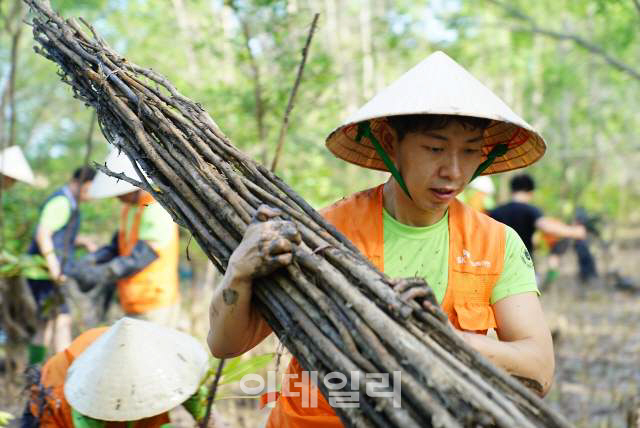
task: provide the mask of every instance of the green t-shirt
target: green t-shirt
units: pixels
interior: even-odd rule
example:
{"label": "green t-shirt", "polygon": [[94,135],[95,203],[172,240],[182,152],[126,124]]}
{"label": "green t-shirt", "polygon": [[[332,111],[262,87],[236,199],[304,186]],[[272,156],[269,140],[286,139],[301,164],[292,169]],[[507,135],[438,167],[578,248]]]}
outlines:
{"label": "green t-shirt", "polygon": [[[173,220],[170,214],[158,203],[154,202],[145,207],[141,217],[138,233],[138,240],[144,240],[162,246],[168,244],[173,235]],[[127,230],[131,230],[131,226],[133,222],[137,209],[130,209],[128,215],[128,225]]]}
{"label": "green t-shirt", "polygon": [[71,216],[72,211],[70,202],[68,198],[62,195],[59,195],[49,200],[42,209],[38,224],[47,228],[53,233],[59,230],[66,225]]}
{"label": "green t-shirt", "polygon": [[[448,212],[435,224],[425,227],[414,227],[403,224],[394,219],[387,211],[383,209],[384,247],[384,270],[387,275],[393,278],[414,277],[423,277],[433,290],[439,303],[443,301],[448,282],[449,241]],[[533,264],[521,239],[512,228],[506,226],[505,256],[504,267],[499,279],[492,292],[490,303],[493,304],[506,297],[517,294],[528,292],[538,292]]]}
{"label": "green t-shirt", "polygon": [[[43,207],[38,221],[38,227],[41,226],[45,227],[53,234],[64,227],[70,219],[72,211],[71,204],[68,198],[62,195],[51,198]],[[26,269],[23,274],[26,278],[38,280],[46,280],[51,279],[47,269],[45,273],[40,269]]]}

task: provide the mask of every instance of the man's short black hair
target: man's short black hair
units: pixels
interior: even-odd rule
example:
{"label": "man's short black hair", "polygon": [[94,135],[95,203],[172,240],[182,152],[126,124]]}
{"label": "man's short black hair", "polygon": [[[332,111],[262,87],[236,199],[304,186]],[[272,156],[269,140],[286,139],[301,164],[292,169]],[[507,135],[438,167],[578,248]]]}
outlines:
{"label": "man's short black hair", "polygon": [[516,192],[520,191],[529,192],[535,190],[535,181],[530,175],[526,174],[520,174],[513,177],[510,182],[511,191]]}
{"label": "man's short black hair", "polygon": [[487,129],[491,123],[490,119],[469,116],[451,115],[421,114],[410,115],[390,116],[386,118],[389,124],[395,130],[399,142],[409,133],[414,132],[424,132],[446,128],[452,122],[459,122],[465,129],[472,130],[478,129],[483,130]]}
{"label": "man's short black hair", "polygon": [[91,181],[95,178],[96,172],[94,168],[88,166],[84,166],[76,169],[73,174],[72,179],[75,181],[85,183]]}

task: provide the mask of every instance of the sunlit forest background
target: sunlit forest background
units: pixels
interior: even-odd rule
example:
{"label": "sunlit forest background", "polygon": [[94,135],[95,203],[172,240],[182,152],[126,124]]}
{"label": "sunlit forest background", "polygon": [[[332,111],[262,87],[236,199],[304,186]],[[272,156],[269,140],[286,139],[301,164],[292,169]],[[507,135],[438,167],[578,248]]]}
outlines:
{"label": "sunlit forest background", "polygon": [[[201,103],[234,144],[260,162],[270,165],[313,14],[321,13],[291,117],[277,173],[317,209],[354,191],[382,182],[386,175],[351,166],[333,157],[324,147],[325,138],[342,120],[405,71],[436,50],[445,51],[478,78],[543,135],[549,147],[545,157],[528,170],[537,180],[536,202],[547,214],[569,221],[579,206],[603,219],[605,238],[613,242],[640,227],[640,141],[640,3],[636,0],[541,0],[537,1],[461,0],[410,1],[406,0],[83,0],[51,0],[52,6],[65,16],[83,16],[119,52],[131,61],[164,74],[186,96]],[[20,145],[38,178],[36,187],[19,184],[2,195],[3,245],[15,252],[25,251],[42,201],[54,189],[69,179],[70,173],[86,159],[103,163],[109,147],[95,124],[92,110],[74,99],[69,86],[61,83],[55,65],[34,53],[30,27],[24,22],[29,10],[18,0],[0,0],[0,147]],[[639,392],[637,379],[598,414],[592,415],[594,401],[601,402],[596,393],[577,404],[570,419],[587,427],[595,420],[603,426],[621,426],[623,402]],[[105,242],[117,227],[119,205],[114,199],[82,204],[83,231]],[[499,202],[508,199],[508,174],[495,178]],[[561,409],[564,397],[576,390],[559,388],[551,397]],[[640,280],[640,271],[631,263],[617,267]],[[640,314],[637,300],[622,299],[621,304],[633,304],[636,331]],[[627,261],[637,260],[637,246],[623,254]],[[604,314],[608,313],[609,298],[605,296],[598,304]],[[196,270],[205,269],[184,261],[183,271]],[[190,243],[192,254],[198,260],[195,242]],[[636,371],[640,348],[635,344]],[[182,231],[185,249],[189,232]],[[592,382],[580,378],[571,385]]]}

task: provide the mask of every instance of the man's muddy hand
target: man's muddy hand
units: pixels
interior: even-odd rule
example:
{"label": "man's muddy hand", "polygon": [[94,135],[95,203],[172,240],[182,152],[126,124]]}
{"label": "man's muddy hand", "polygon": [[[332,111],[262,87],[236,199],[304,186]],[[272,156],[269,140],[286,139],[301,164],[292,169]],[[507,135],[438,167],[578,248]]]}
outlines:
{"label": "man's muddy hand", "polygon": [[267,275],[279,268],[286,266],[292,262],[295,246],[301,243],[301,238],[296,226],[293,222],[275,218],[282,215],[281,210],[265,205],[261,205],[256,212],[239,245],[234,251],[229,261],[228,268],[231,272],[235,280],[251,282],[249,281],[254,278]]}

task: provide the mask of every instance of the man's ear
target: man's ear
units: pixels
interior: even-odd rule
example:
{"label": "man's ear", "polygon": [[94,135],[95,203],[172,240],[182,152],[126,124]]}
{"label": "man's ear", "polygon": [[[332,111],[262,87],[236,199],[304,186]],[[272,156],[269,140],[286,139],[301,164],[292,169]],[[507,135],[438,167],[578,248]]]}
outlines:
{"label": "man's ear", "polygon": [[489,153],[491,149],[484,145],[483,145],[481,149],[482,157],[482,161],[484,162],[488,157],[488,153]]}
{"label": "man's ear", "polygon": [[384,119],[379,121],[378,135],[380,139],[380,143],[384,149],[387,154],[393,158],[395,157],[395,148],[396,144],[394,144],[397,140],[397,134],[395,130],[390,126],[386,119]]}

